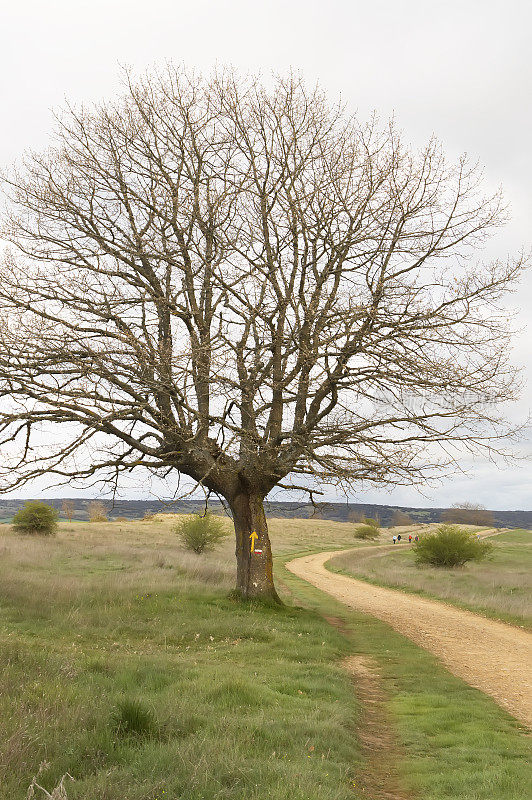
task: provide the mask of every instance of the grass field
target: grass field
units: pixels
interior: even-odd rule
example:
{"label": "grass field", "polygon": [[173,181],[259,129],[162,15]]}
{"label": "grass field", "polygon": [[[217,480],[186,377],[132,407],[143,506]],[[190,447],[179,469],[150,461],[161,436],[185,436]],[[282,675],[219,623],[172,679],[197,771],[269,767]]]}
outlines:
{"label": "grass field", "polygon": [[[330,626],[310,605],[341,616],[344,610],[286,573],[280,575],[289,603],[300,598],[310,607],[273,609],[232,603],[226,596],[233,583],[233,544],[229,538],[216,553],[200,557],[184,552],[171,532],[172,521],[95,524],[62,524],[58,536],[47,539],[14,535],[8,526],[0,526],[0,800],[23,800],[32,777],[45,762],[39,781],[50,791],[65,771],[77,780],[66,784],[69,800],[229,800],[273,798],[299,800],[364,798],[359,778],[364,770],[364,757],[357,734],[364,711],[341,661],[351,651],[366,652],[382,661],[394,734],[405,753],[399,766],[407,786],[415,787],[426,800],[449,798],[517,800],[526,796],[526,740],[517,724],[489,700],[452,677],[429,656],[379,622],[347,614],[347,635]],[[272,537],[278,553],[352,544],[352,526],[322,521],[272,520]],[[143,727],[136,722],[145,713]],[[464,794],[453,794],[460,785]]]}
{"label": "grass field", "polygon": [[[166,524],[140,523],[97,525],[62,525],[59,536],[46,539],[1,533],[1,651],[2,677],[0,739],[4,744],[0,782],[2,800],[20,798],[43,760],[49,763],[41,782],[49,788],[67,771],[77,779],[68,789],[68,797],[90,800],[161,800],[165,798],[307,798],[318,792],[321,798],[350,798],[350,780],[357,762],[355,701],[349,680],[337,662],[347,648],[341,636],[314,613],[287,608],[276,611],[233,603],[225,596],[234,579],[226,552],[201,558],[182,552]],[[123,700],[138,701],[151,715],[151,730],[145,735],[125,735],[116,731],[114,717]]]}
{"label": "grass field", "polygon": [[336,557],[330,563],[331,568],[387,586],[416,592],[450,602],[483,614],[532,629],[532,531],[511,530],[489,538],[495,549],[489,559],[478,563],[471,563],[459,569],[446,569],[415,566],[413,551],[406,547],[389,551],[347,553]]}

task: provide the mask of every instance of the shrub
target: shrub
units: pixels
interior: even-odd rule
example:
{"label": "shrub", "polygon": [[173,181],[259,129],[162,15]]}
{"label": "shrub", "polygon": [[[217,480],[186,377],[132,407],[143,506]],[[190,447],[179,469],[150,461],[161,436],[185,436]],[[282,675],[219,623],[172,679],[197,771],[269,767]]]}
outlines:
{"label": "shrub", "polygon": [[354,534],[356,539],[372,539],[376,538],[378,534],[378,530],[374,526],[368,525],[360,525],[356,530]]}
{"label": "shrub", "polygon": [[154,730],[153,713],[139,701],[125,698],[118,703],[111,717],[111,723],[113,728],[118,735],[125,736],[133,735],[142,736],[149,736]]}
{"label": "shrub", "polygon": [[434,533],[424,535],[414,546],[416,557],[416,563],[440,567],[454,567],[461,566],[470,561],[480,561],[492,552],[493,546],[489,542],[477,539],[476,535],[457,526],[443,525]]}
{"label": "shrub", "polygon": [[58,519],[58,512],[50,506],[40,501],[29,501],[14,515],[13,522],[13,528],[17,531],[24,533],[34,533],[42,535],[50,535],[56,532]]}
{"label": "shrub", "polygon": [[200,554],[206,551],[214,549],[215,545],[225,537],[226,533],[222,521],[208,512],[203,516],[194,516],[180,522],[174,529],[182,541],[186,548]]}
{"label": "shrub", "polygon": [[373,539],[377,537],[379,533],[379,529],[376,521],[370,518],[364,518],[364,524],[359,526],[355,531],[355,538],[362,539]]}

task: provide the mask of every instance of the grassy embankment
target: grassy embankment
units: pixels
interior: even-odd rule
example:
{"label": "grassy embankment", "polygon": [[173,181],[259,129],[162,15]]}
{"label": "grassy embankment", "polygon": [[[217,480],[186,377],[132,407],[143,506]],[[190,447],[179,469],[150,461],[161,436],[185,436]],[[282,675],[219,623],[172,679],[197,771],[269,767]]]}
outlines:
{"label": "grassy embankment", "polygon": [[[304,602],[344,616],[355,631],[345,638],[311,609],[245,607],[226,599],[233,580],[232,544],[228,539],[217,553],[198,558],[182,551],[173,538],[168,522],[62,525],[59,535],[50,540],[13,535],[7,526],[0,527],[0,743],[0,799],[20,800],[42,761],[49,763],[40,780],[49,790],[66,770],[77,779],[67,786],[69,800],[216,800],[248,798],[343,799],[365,796],[353,786],[364,766],[355,734],[360,708],[340,661],[352,649],[373,655],[382,667],[398,743],[405,748],[404,781],[420,787],[425,800],[456,797],[455,787],[460,786],[464,800],[487,797],[515,800],[525,797],[525,744],[518,725],[486,698],[448,675],[432,658],[378,622],[359,618],[285,573],[283,579]],[[319,522],[277,520],[271,523],[278,551],[344,546],[351,542],[352,526]],[[140,736],[116,727],[122,701],[138,701],[150,715],[148,729]]]}
{"label": "grassy embankment", "polygon": [[460,569],[446,569],[415,566],[414,554],[409,545],[387,551],[345,553],[329,561],[328,568],[381,585],[417,593],[449,602],[493,618],[532,629],[532,531],[511,530],[489,538],[494,547],[493,553],[487,560],[477,563],[470,563]]}

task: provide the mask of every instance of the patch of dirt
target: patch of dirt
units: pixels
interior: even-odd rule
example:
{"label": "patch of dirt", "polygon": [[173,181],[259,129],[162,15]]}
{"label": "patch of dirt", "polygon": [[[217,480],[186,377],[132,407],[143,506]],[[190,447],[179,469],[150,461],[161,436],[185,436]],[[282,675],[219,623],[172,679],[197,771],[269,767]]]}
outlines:
{"label": "patch of dirt", "polygon": [[332,557],[346,550],[313,554],[295,559],[285,565],[290,571],[348,606],[381,619],[422,647],[437,655],[448,669],[469,684],[491,696],[505,709],[528,727],[532,727],[532,634],[517,627],[491,620],[437,601],[377,586],[345,576],[329,572],[324,565]]}
{"label": "patch of dirt", "polygon": [[323,615],[323,618],[332,626],[339,630],[342,635],[349,637],[350,633],[349,629],[346,623],[343,619],[339,617]]}
{"label": "patch of dirt", "polygon": [[362,706],[362,717],[359,728],[359,733],[366,765],[358,776],[356,788],[362,791],[365,797],[372,800],[412,800],[412,795],[403,789],[396,765],[400,762],[401,754],[394,740],[392,729],[385,704],[386,699],[376,663],[373,658],[363,655],[351,655],[344,659],[343,665],[353,678],[355,692]]}

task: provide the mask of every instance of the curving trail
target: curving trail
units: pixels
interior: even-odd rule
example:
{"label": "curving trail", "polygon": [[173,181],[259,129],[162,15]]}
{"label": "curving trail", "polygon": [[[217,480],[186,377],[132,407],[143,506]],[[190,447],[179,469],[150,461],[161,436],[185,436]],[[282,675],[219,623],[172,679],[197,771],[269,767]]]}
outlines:
{"label": "curving trail", "polygon": [[339,550],[309,555],[292,560],[285,565],[291,572],[354,609],[370,614],[386,622],[419,645],[437,655],[449,670],[469,684],[491,696],[519,721],[532,728],[532,634],[517,627],[485,618],[440,602],[377,586],[328,571],[324,565],[329,559],[346,550]]}

